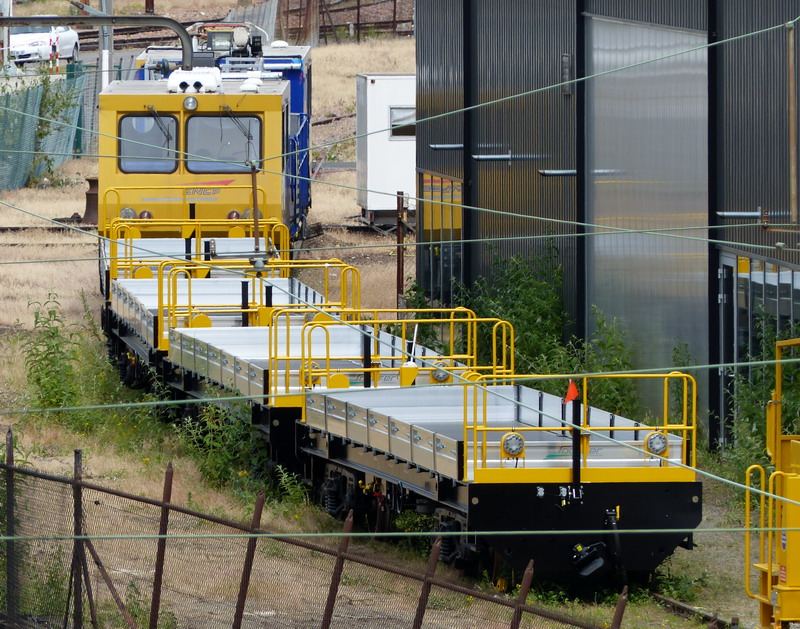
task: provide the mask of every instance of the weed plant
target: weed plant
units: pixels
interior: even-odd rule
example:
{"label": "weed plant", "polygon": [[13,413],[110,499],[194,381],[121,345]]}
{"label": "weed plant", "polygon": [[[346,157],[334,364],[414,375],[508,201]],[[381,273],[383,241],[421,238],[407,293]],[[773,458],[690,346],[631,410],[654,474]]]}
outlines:
{"label": "weed plant", "polygon": [[[132,580],[126,585],[124,602],[127,610],[137,627],[149,626],[150,610],[150,606],[148,598],[143,594],[136,581]],[[161,608],[159,612],[157,624],[157,629],[176,629],[177,625],[177,619],[173,611],[167,608]]]}
{"label": "weed plant", "polygon": [[268,459],[265,449],[259,446],[254,438],[249,406],[243,402],[213,403],[203,404],[197,417],[187,413],[174,427],[181,443],[196,462],[203,478],[213,487],[218,488],[234,485],[244,488],[252,478],[252,472],[267,469]]}
{"label": "weed plant", "polygon": [[[33,331],[23,344],[27,374],[34,393],[33,403],[40,408],[57,408],[75,405],[79,397],[76,380],[76,365],[79,354],[80,327],[65,322],[61,314],[57,295],[50,293],[44,302],[29,302],[29,308],[33,308],[34,322]],[[63,421],[65,416],[57,416]]]}
{"label": "weed plant", "polygon": [[[598,307],[591,307],[594,323],[592,335],[586,340],[575,337],[564,339],[568,318],[564,311],[561,296],[563,268],[557,264],[557,250],[550,244],[540,256],[502,258],[495,256],[492,278],[480,277],[470,286],[457,286],[458,301],[481,316],[508,320],[515,328],[515,372],[522,374],[556,374],[622,372],[632,369],[630,359],[631,349],[620,323],[615,319],[608,319]],[[640,410],[636,385],[631,379],[599,379],[592,382],[591,398],[592,404],[619,415],[632,417]],[[535,387],[561,397],[565,393],[566,383],[560,379],[536,381]],[[480,347],[491,352],[491,341],[485,336],[479,339]],[[487,364],[490,356],[482,355],[479,360]],[[411,295],[418,301],[419,295]]]}
{"label": "weed plant", "polygon": [[[163,400],[163,394],[156,388],[145,394],[127,389],[119,380],[118,373],[107,357],[104,337],[92,317],[84,298],[84,319],[82,323],[67,323],[62,315],[57,296],[52,292],[44,302],[31,302],[34,320],[34,329],[22,339],[22,347],[29,384],[29,405],[48,412],[33,416],[32,421],[46,423],[55,421],[76,434],[104,436],[122,452],[138,452],[148,443],[157,451],[161,450],[168,432],[158,419],[161,411],[158,407],[132,408],[126,405],[137,402],[159,402]],[[57,410],[72,406],[87,407],[98,406],[94,409]]]}
{"label": "weed plant", "polygon": [[[731,392],[734,403],[734,413],[730,426],[732,441],[716,458],[721,475],[742,482],[747,468],[754,463],[764,466],[769,474],[772,470],[766,450],[766,405],[771,399],[775,383],[775,364],[757,365],[737,368],[733,374]],[[775,341],[800,337],[800,324],[791,325],[778,332],[774,318],[766,314],[756,317],[754,341],[746,358],[746,362],[773,361],[775,357]],[[800,369],[799,363],[786,362],[783,366],[782,408],[783,434],[796,434],[800,428]],[[800,352],[795,349],[784,349],[783,358],[787,360],[800,358]]]}
{"label": "weed plant", "polygon": [[[407,532],[424,532],[435,531],[437,528],[437,518],[432,515],[420,514],[413,510],[405,510],[393,518],[393,525],[398,531]],[[421,536],[411,536],[402,538],[399,544],[400,548],[408,551],[414,556],[422,558],[427,558],[430,554],[433,537]]]}

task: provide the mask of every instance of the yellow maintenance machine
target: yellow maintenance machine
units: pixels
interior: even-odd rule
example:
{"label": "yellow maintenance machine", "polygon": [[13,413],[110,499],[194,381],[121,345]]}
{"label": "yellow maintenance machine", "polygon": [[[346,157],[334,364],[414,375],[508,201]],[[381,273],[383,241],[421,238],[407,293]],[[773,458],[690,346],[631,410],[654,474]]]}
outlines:
{"label": "yellow maintenance machine", "polygon": [[[748,467],[746,483],[751,487],[751,478],[755,475],[761,488],[766,490],[770,496],[759,495],[758,526],[758,549],[752,549],[751,535],[747,534],[745,544],[745,585],[748,595],[760,602],[760,628],[765,629],[788,629],[790,622],[800,622],[800,503],[800,435],[783,435],[782,409],[783,361],[795,349],[800,350],[800,338],[776,342],[776,379],[772,399],[767,405],[766,424],[766,449],[774,469],[767,482],[765,469],[759,465]],[[747,492],[745,527],[751,528],[750,490]],[[758,589],[754,591],[753,574],[758,576]]]}

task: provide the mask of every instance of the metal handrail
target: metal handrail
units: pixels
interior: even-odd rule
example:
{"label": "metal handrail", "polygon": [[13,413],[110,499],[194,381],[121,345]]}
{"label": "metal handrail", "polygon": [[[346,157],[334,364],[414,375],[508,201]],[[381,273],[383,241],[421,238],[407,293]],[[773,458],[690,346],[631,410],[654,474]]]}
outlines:
{"label": "metal handrail", "polygon": [[[751,576],[752,561],[750,533],[746,532],[744,550],[745,555],[744,568],[745,573],[744,578],[746,592],[749,597],[764,603],[771,604],[769,593],[756,593],[752,591]],[[746,472],[745,483],[747,488],[745,492],[745,519],[744,528],[748,532],[751,527],[751,510],[750,506],[751,498],[751,476],[754,471],[759,472],[759,484],[758,489],[763,490],[765,485],[766,475],[764,468],[758,464],[749,466]],[[764,564],[766,553],[765,524],[765,493],[759,493],[759,548],[757,564]]]}
{"label": "metal handrail", "polygon": [[[181,197],[180,201],[183,217],[178,219],[155,219],[156,220],[166,220],[189,221],[194,220],[189,217],[188,191],[192,190],[221,188],[226,191],[237,190],[246,190],[252,192],[253,186],[249,184],[235,184],[226,186],[193,184],[189,185],[152,185],[130,186],[113,186],[104,190],[100,202],[106,218],[106,224],[110,225],[115,220],[119,219],[118,214],[123,204],[121,193],[126,192],[146,190],[166,190],[180,193]],[[266,190],[258,185],[257,190],[259,207],[267,208],[267,197]],[[113,219],[109,219],[111,207],[116,207],[117,211]],[[116,202],[109,201],[112,195],[116,196]],[[98,225],[100,232],[104,231],[104,226]],[[140,219],[144,223],[153,219]],[[252,194],[248,197],[252,206]],[[248,221],[238,219],[241,224]],[[276,218],[265,216],[265,219]]]}
{"label": "metal handrail", "polygon": [[[671,372],[666,374],[631,374],[587,376],[580,378],[582,385],[580,433],[581,468],[589,468],[589,439],[593,433],[609,433],[657,430],[666,434],[681,434],[681,462],[694,467],[696,463],[696,381],[692,376],[679,372]],[[649,423],[640,422],[638,426],[598,425],[589,423],[588,382],[601,379],[663,379],[665,400],[663,406],[663,418]],[[545,426],[522,426],[516,425],[488,426],[488,400],[490,393],[485,387],[477,388],[478,383],[484,385],[498,377],[489,375],[478,378],[479,382],[471,388],[464,387],[464,443],[472,446],[472,464],[474,470],[489,469],[487,461],[488,437],[489,433],[508,432],[537,432],[572,429],[571,424],[565,424],[561,427]],[[669,415],[668,384],[673,380],[683,381],[681,416],[682,420],[677,423],[671,423]],[[518,381],[535,381],[539,379],[571,378],[566,375],[540,375],[520,376],[502,379],[507,383],[512,384]],[[467,477],[470,459],[464,456],[464,477]],[[669,462],[660,462],[663,467],[669,467]]]}
{"label": "metal handrail", "polygon": [[[163,229],[172,227],[194,239],[195,245],[191,257],[191,261],[213,264],[214,260],[204,261],[205,254],[201,249],[205,229],[212,229],[220,227],[245,227],[245,234],[252,235],[252,223],[223,219],[182,221],[174,219],[122,219],[116,218],[109,225],[109,269],[111,279],[133,277],[136,270],[141,267],[153,267],[161,260],[174,260],[174,258],[162,258],[137,255],[132,241],[141,237],[142,228]],[[288,228],[277,220],[271,219],[260,224],[260,230],[266,242],[271,244],[278,259],[286,261],[290,260],[290,238]],[[120,244],[122,248],[122,255],[118,255]]]}
{"label": "metal handrail", "polygon": [[[503,329],[506,339],[514,340],[506,328],[497,326],[499,319],[479,319],[473,311],[461,307],[419,310],[411,309],[344,309],[320,313],[318,309],[274,309],[270,326],[270,393],[275,394],[291,391],[291,371],[288,367],[291,361],[298,361],[298,387],[311,386],[322,378],[328,379],[336,373],[354,373],[375,375],[379,381],[381,374],[397,373],[400,365],[387,367],[379,366],[380,361],[406,362],[404,348],[413,338],[413,329],[420,325],[435,325],[445,329],[447,350],[443,353],[430,352],[426,359],[448,362],[448,367],[444,368],[431,365],[419,367],[422,373],[441,371],[465,373],[507,371],[511,365],[501,363],[494,365],[479,365],[477,357],[477,325],[490,322],[496,330]],[[364,365],[364,353],[349,356],[331,356],[328,328],[343,325],[370,327],[372,336],[369,365]],[[377,354],[381,343],[376,339],[381,328],[397,328],[398,352],[392,355]],[[300,327],[300,355],[290,353],[291,342],[292,318],[303,316],[303,323]],[[360,366],[331,368],[332,359],[359,361]],[[325,341],[313,338],[315,330],[322,330]],[[513,344],[506,343],[508,348],[502,357],[513,355]],[[413,319],[405,318],[414,315],[432,316],[432,319]],[[472,350],[461,351],[456,348],[459,341]],[[276,349],[282,345],[287,348],[286,353],[277,354]],[[322,350],[315,350],[312,346],[321,344]]]}
{"label": "metal handrail", "polygon": [[[270,325],[274,308],[266,305],[264,279],[288,276],[293,268],[320,269],[327,277],[338,269],[344,289],[340,288],[340,293],[345,300],[354,298],[346,286],[360,286],[360,277],[357,269],[338,260],[315,260],[301,261],[271,260],[263,267],[255,268],[251,262],[224,262],[196,264],[189,262],[177,265],[173,259],[159,262],[157,274],[158,287],[157,326],[160,332],[155,342],[159,350],[169,350],[169,329],[177,324],[179,317],[190,319],[198,313],[252,314],[256,315],[254,323],[260,326]],[[191,284],[198,270],[208,270],[209,266],[215,269],[242,272],[242,279],[251,281],[250,300],[246,308],[241,304],[222,305],[196,304],[191,297]],[[317,307],[343,308],[348,302],[332,299],[329,292],[322,293],[323,301]],[[186,277],[188,294],[186,303],[179,302],[177,284],[179,277]],[[294,305],[282,304],[279,309],[302,310],[309,308],[304,302]],[[326,290],[335,288],[328,279],[325,283]]]}

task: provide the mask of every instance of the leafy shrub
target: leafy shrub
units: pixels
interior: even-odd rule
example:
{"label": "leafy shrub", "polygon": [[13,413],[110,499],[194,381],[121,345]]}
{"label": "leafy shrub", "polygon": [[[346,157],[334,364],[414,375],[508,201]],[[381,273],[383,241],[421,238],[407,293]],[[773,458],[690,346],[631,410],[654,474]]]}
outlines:
{"label": "leafy shrub", "polygon": [[253,437],[249,407],[243,402],[230,403],[213,403],[203,404],[197,417],[188,414],[175,425],[176,432],[181,442],[196,462],[203,478],[213,486],[219,488],[235,483],[244,484],[254,470],[264,470],[268,461],[265,450]]}
{"label": "leafy shrub", "polygon": [[[553,374],[623,372],[631,369],[630,350],[624,331],[616,319],[608,319],[599,308],[593,306],[594,330],[586,341],[574,336],[565,340],[568,318],[563,309],[561,294],[563,268],[557,264],[557,249],[550,243],[541,256],[494,258],[492,278],[480,277],[470,287],[460,286],[457,291],[460,303],[472,309],[481,317],[493,317],[509,321],[515,328],[515,372],[522,374]],[[631,378],[594,379],[591,384],[591,404],[620,415],[633,417],[639,410],[637,387]],[[555,395],[564,395],[566,384],[561,380],[539,380],[534,387]],[[481,363],[489,363],[490,339],[485,335],[478,340],[485,354],[480,357]]]}
{"label": "leafy shrub", "polygon": [[[738,368],[734,374],[731,394],[734,402],[734,416],[731,424],[732,444],[719,455],[719,462],[722,467],[722,473],[737,480],[744,479],[746,468],[753,464],[760,464],[769,468],[769,459],[766,452],[766,405],[771,399],[775,383],[775,366],[769,362],[775,359],[775,342],[800,336],[800,324],[789,326],[780,332],[776,332],[775,319],[763,313],[755,321],[755,343],[745,360],[755,363],[765,361],[769,364],[759,364]],[[783,365],[782,410],[783,434],[796,434],[800,428],[800,386],[800,364],[788,362]],[[795,349],[784,349],[783,359],[800,359],[800,352]]]}

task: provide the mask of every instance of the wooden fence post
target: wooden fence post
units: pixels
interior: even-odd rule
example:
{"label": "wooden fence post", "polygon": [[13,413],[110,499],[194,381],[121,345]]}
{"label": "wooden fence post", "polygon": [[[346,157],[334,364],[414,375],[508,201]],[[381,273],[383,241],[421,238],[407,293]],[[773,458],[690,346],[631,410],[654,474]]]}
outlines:
{"label": "wooden fence post", "polygon": [[402,308],[401,304],[404,294],[404,286],[405,282],[404,275],[404,238],[405,234],[404,211],[404,195],[403,191],[396,191],[396,208],[397,214],[396,223],[397,265],[396,282],[397,302],[397,307]]}

